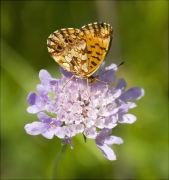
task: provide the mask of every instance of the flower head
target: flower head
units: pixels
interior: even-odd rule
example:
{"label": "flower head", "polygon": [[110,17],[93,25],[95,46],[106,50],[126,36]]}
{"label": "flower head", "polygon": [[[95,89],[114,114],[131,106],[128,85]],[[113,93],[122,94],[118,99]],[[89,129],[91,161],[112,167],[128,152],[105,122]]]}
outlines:
{"label": "flower head", "polygon": [[97,146],[109,160],[116,160],[113,150],[108,146],[114,144],[119,144],[123,143],[122,139],[114,136],[107,136],[111,133],[112,129],[118,125],[118,123],[128,123],[130,124],[137,120],[133,114],[128,114],[129,109],[136,107],[136,104],[130,101],[141,98],[144,94],[144,89],[137,87],[135,87],[125,91],[126,85],[124,79],[119,79],[117,86],[111,86],[100,81],[102,81],[111,83],[115,81],[115,76],[114,74],[117,69],[117,65],[113,64],[106,68],[106,73],[102,74],[104,64],[102,64],[99,70],[99,80],[95,83],[87,85],[87,81],[84,79],[74,78],[70,82],[69,80],[72,74],[66,71],[61,68],[62,78],[58,79],[52,78],[50,74],[45,70],[40,70],[39,77],[42,83],[36,86],[38,93],[31,92],[28,96],[27,101],[30,105],[27,109],[28,112],[33,114],[37,113],[37,116],[40,122],[34,122],[25,126],[26,132],[31,135],[36,135],[40,134],[49,139],[53,138],[54,135],[61,139],[62,139],[62,144],[70,143],[72,149],[73,148],[72,137],[82,132],[86,138],[90,138],[95,140]]}

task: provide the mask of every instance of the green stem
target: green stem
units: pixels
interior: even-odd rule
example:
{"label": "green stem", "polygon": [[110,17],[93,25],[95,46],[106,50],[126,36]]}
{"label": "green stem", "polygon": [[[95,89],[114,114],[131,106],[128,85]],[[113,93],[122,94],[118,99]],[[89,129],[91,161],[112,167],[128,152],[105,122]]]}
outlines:
{"label": "green stem", "polygon": [[62,149],[58,155],[56,156],[53,168],[53,175],[52,180],[56,180],[58,177],[57,178],[58,174],[59,164],[60,160],[64,153],[67,147],[67,145],[64,145],[62,148]]}

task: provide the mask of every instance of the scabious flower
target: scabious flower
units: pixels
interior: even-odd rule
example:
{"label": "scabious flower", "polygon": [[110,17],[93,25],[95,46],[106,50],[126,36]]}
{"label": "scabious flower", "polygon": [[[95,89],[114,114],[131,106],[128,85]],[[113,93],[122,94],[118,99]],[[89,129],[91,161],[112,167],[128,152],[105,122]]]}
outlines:
{"label": "scabious flower", "polygon": [[62,78],[58,79],[52,78],[50,74],[45,70],[40,70],[39,77],[42,83],[37,86],[37,93],[31,92],[28,96],[27,101],[30,105],[27,109],[28,113],[37,114],[37,116],[40,121],[36,121],[32,123],[25,125],[26,132],[31,135],[38,135],[40,134],[46,138],[51,139],[56,136],[62,140],[62,145],[69,143],[72,149],[73,145],[72,138],[77,134],[82,133],[87,138],[94,139],[97,147],[102,150],[104,156],[110,160],[115,160],[116,157],[113,151],[109,146],[113,144],[122,144],[123,140],[119,137],[110,135],[113,128],[117,126],[120,123],[126,123],[130,124],[136,121],[136,117],[133,115],[128,113],[129,109],[136,107],[136,104],[130,101],[140,99],[144,94],[144,90],[139,87],[134,87],[125,91],[126,83],[124,79],[119,80],[116,86],[111,86],[103,82],[111,83],[115,81],[115,71],[117,71],[117,67],[114,63],[105,69],[106,73],[103,73],[104,69],[104,62],[97,73],[100,74],[99,79],[96,83],[89,84],[87,85],[86,79],[74,78],[70,82],[69,80],[72,75],[71,73],[66,71],[61,68]]}

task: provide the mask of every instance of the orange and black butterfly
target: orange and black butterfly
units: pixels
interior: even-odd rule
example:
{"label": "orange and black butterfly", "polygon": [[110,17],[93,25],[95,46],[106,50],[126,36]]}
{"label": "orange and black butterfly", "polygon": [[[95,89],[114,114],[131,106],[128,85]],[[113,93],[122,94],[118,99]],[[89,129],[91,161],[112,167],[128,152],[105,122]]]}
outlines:
{"label": "orange and black butterfly", "polygon": [[101,22],[96,22],[84,26],[80,29],[70,28],[61,29],[54,32],[49,36],[47,40],[47,44],[48,50],[53,59],[64,69],[68,71],[73,73],[71,80],[74,76],[79,78],[86,79],[90,83],[96,82],[98,79],[92,76],[93,73],[96,72],[102,63],[110,48],[113,35],[113,31],[112,27],[108,24]]}

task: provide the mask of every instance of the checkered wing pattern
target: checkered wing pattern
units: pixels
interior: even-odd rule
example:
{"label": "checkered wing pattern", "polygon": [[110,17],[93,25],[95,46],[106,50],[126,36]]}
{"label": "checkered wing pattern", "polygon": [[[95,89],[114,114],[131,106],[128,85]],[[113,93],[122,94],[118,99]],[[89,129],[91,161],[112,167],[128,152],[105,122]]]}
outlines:
{"label": "checkered wing pattern", "polygon": [[48,50],[51,55],[56,62],[66,70],[71,72],[77,77],[88,79],[100,66],[109,50],[111,43],[113,31],[112,27],[108,24],[104,23],[93,23],[84,26],[80,29],[70,28],[58,30],[53,33],[48,37],[47,44]]}

